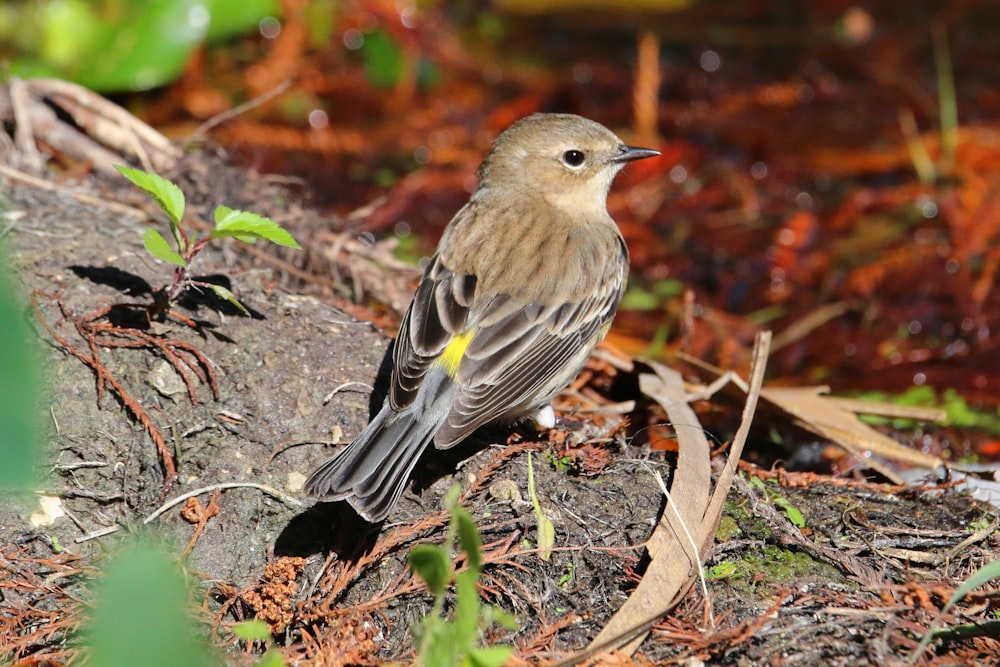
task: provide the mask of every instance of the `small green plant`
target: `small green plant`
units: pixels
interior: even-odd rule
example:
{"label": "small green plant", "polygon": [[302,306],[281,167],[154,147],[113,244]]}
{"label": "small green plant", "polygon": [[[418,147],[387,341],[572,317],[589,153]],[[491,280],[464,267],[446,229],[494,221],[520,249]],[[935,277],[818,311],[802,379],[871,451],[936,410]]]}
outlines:
{"label": "small green plant", "polygon": [[[457,504],[458,488],[454,487],[446,496],[445,503],[451,515],[444,543],[440,545],[418,545],[409,552],[409,566],[424,582],[434,598],[433,611],[423,618],[413,631],[418,641],[417,651],[419,664],[425,667],[501,667],[513,650],[506,646],[484,647],[480,645],[480,631],[496,622],[509,629],[513,629],[517,626],[512,615],[496,607],[482,604],[476,585],[482,571],[482,554],[480,537],[469,511]],[[454,620],[448,620],[443,616],[447,590],[451,585],[455,589]],[[457,541],[459,549],[465,554],[465,570],[457,571],[451,558]]]}
{"label": "small green plant", "polygon": [[263,656],[256,662],[254,667],[285,667],[286,663],[279,652],[275,650],[273,637],[267,623],[258,619],[250,619],[235,624],[232,629],[235,636],[247,642],[256,642],[263,643],[267,649]]}
{"label": "small green plant", "polygon": [[538,500],[535,487],[532,458],[529,451],[528,456],[528,485],[529,493],[537,523],[537,547],[540,551],[539,556],[542,560],[549,560],[555,540],[555,531],[553,523],[544,513]]}
{"label": "small green plant", "polygon": [[568,455],[558,456],[552,451],[549,451],[546,455],[547,462],[557,471],[566,471],[571,470],[574,466],[574,458]]}
{"label": "small green plant", "polygon": [[706,571],[706,580],[713,581],[721,580],[740,575],[740,566],[731,561],[724,561],[713,565]]}
{"label": "small green plant", "polygon": [[757,477],[751,477],[749,481],[750,486],[759,489],[771,503],[783,511],[791,523],[798,528],[802,528],[806,526],[806,522],[803,513],[787,499],[774,489],[768,487],[764,481]]}
{"label": "small green plant", "polygon": [[975,572],[957,589],[941,611],[937,620],[927,632],[918,646],[911,654],[908,661],[909,665],[914,665],[933,640],[940,638],[945,638],[952,634],[959,637],[963,632],[968,636],[975,636],[980,635],[995,636],[999,624],[995,621],[971,626],[958,626],[951,628],[938,628],[940,618],[971,591],[985,584],[1000,578],[1000,561],[993,561],[983,566]]}
{"label": "small green plant", "polygon": [[19,299],[19,291],[7,267],[11,266],[7,255],[0,244],[0,370],[0,395],[3,399],[0,403],[0,458],[4,462],[0,469],[0,491],[30,491],[37,482],[37,466],[40,456],[39,428],[40,424],[38,403],[42,390],[40,361],[31,344],[33,336],[23,313],[24,306]]}
{"label": "small green plant", "polygon": [[575,577],[575,565],[571,562],[566,564],[566,568],[557,581],[557,585],[564,590],[568,590]]}
{"label": "small green plant", "polygon": [[180,665],[191,667],[208,667],[221,664],[210,645],[205,630],[192,617],[188,610],[192,608],[187,577],[172,555],[155,542],[139,539],[127,544],[112,557],[97,585],[91,618],[80,631],[91,652],[86,663],[97,667],[126,667],[139,664],[149,667],[169,667]]}
{"label": "small green plant", "polygon": [[156,229],[150,228],[143,235],[144,246],[151,255],[175,266],[172,283],[154,291],[154,303],[149,309],[150,320],[158,318],[168,311],[177,298],[186,290],[193,288],[210,290],[248,315],[247,310],[225,286],[194,279],[189,271],[191,263],[198,253],[213,239],[229,237],[248,243],[261,239],[292,248],[301,248],[290,233],[269,218],[219,205],[214,212],[215,227],[206,238],[191,237],[181,226],[185,208],[185,197],[176,185],[160,176],[137,169],[117,166],[119,172],[153,199],[167,216],[176,251]]}

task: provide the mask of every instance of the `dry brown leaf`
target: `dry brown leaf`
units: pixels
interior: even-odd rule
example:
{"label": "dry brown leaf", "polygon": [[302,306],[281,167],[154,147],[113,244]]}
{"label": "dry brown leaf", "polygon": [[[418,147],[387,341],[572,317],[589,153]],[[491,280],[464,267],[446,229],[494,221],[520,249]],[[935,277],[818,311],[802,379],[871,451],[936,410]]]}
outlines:
{"label": "dry brown leaf", "polygon": [[[940,409],[896,405],[891,403],[866,401],[826,395],[829,390],[826,386],[806,387],[774,387],[762,389],[760,393],[761,398],[792,417],[796,425],[840,445],[854,455],[865,460],[896,483],[903,484],[896,474],[874,461],[871,456],[934,470],[945,462],[938,457],[923,453],[901,444],[862,422],[857,415],[863,414],[931,421],[939,421],[945,419],[945,413]],[[734,373],[723,371],[685,355],[684,360],[693,363],[702,369],[717,373],[719,377],[708,386],[689,389],[692,398],[705,400],[731,382],[745,393],[748,384]]]}
{"label": "dry brown leaf", "polygon": [[[856,413],[863,413],[937,419],[944,416],[938,411],[927,411],[923,409],[880,403],[867,404],[862,401],[854,401],[823,395],[826,387],[797,387],[793,388],[766,388],[761,391],[761,397],[790,415],[799,426],[838,444],[856,456],[867,459],[872,455],[882,458],[927,468],[934,469],[944,464],[940,458],[920,452],[900,444],[864,423],[858,418]],[[900,410],[891,411],[894,406]]]}
{"label": "dry brown leaf", "polygon": [[562,664],[571,664],[601,651],[618,650],[627,655],[634,653],[655,621],[670,611],[691,585],[710,545],[750,427],[763,377],[771,337],[768,331],[758,335],[751,369],[750,386],[741,421],[725,466],[711,495],[711,475],[710,446],[689,404],[681,376],[677,372],[655,363],[650,364],[655,373],[640,375],[640,389],[662,405],[676,428],[679,444],[678,462],[670,492],[670,501],[648,542],[651,562],[634,592],[586,650]]}

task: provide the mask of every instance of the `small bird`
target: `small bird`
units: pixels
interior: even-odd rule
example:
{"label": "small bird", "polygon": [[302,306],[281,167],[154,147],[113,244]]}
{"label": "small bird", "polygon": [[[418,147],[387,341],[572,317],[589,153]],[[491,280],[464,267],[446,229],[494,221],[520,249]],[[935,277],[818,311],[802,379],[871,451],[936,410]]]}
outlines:
{"label": "small bird", "polygon": [[304,487],[307,493],[322,500],[346,499],[361,516],[373,523],[384,520],[397,502],[420,455],[432,441],[437,449],[451,448],[487,422],[512,422],[533,417],[544,427],[555,425],[549,401],[574,379],[609,328],[625,287],[629,256],[623,237],[607,211],[606,200],[612,179],[627,162],[659,155],[659,151],[628,146],[601,124],[572,114],[535,114],[519,120],[498,136],[478,171],[478,187],[447,226],[402,321],[393,352],[390,391],[380,411],[349,446],[314,471]]}

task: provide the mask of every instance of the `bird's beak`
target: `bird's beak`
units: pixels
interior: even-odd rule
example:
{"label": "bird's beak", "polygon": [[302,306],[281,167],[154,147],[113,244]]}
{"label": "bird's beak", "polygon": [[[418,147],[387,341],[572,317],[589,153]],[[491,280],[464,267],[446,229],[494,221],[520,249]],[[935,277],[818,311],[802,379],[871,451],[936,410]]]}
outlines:
{"label": "bird's beak", "polygon": [[619,154],[615,156],[611,159],[612,162],[623,163],[661,155],[659,151],[645,148],[621,145]]}

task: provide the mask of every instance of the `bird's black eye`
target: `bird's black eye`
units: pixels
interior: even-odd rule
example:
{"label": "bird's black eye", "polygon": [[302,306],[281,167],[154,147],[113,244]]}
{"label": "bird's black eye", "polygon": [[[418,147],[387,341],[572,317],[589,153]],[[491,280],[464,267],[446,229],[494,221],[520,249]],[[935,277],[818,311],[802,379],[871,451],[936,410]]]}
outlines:
{"label": "bird's black eye", "polygon": [[585,158],[585,154],[578,150],[573,149],[565,152],[562,157],[563,162],[568,166],[572,168],[577,168],[583,165]]}

